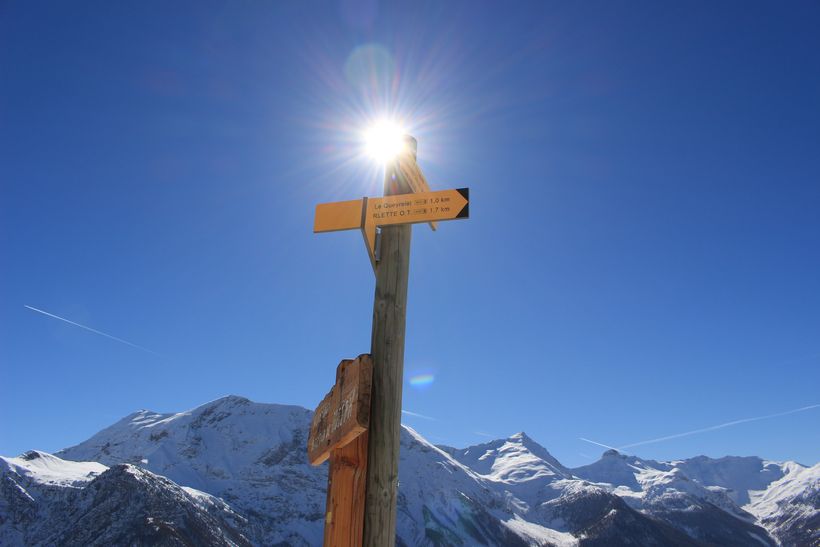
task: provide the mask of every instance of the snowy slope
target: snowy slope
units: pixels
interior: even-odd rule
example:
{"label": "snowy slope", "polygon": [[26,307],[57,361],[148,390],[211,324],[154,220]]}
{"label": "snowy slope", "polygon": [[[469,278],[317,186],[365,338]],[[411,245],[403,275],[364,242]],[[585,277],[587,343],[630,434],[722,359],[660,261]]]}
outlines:
{"label": "snowy slope", "polygon": [[507,439],[496,440],[462,449],[449,449],[454,458],[478,473],[492,480],[502,482],[519,483],[542,479],[550,480],[570,477],[571,473],[544,448],[521,431]]}
{"label": "snowy slope", "polygon": [[[252,523],[252,538],[259,544],[317,545],[321,540],[327,467],[313,468],[306,463],[305,448],[310,412],[297,407],[254,403],[233,395],[183,413],[168,414],[140,410],[78,445],[61,452],[59,456],[79,461],[98,461],[106,464],[131,463],[222,498]],[[599,522],[618,500],[601,489],[572,483],[571,474],[540,445],[524,434],[459,451],[439,449],[408,428],[402,430],[398,519],[399,544],[409,545],[517,545],[575,545],[578,534],[586,534],[588,542],[598,534],[616,535],[623,522],[616,518],[593,530],[590,524]],[[637,523],[636,532],[662,545],[669,531],[622,504],[615,513]],[[554,518],[555,506],[541,507],[545,500],[559,498],[569,486],[574,486],[572,495],[565,498],[573,509],[559,519]],[[596,503],[584,503],[586,497]]]}
{"label": "snowy slope", "polygon": [[95,462],[71,462],[43,452],[31,451],[17,458],[0,458],[0,545],[105,545],[148,544],[181,545],[201,544],[225,546],[250,545],[240,530],[247,527],[247,521],[229,508],[222,500],[190,488],[183,488],[166,479],[132,465],[120,465],[110,468]]}
{"label": "snowy slope", "polygon": [[45,452],[32,450],[19,457],[7,458],[0,456],[0,473],[7,474],[15,474],[24,479],[27,483],[47,486],[84,487],[89,481],[98,476],[108,469],[105,465],[94,462],[82,462],[66,461]]}
{"label": "snowy slope", "polygon": [[766,490],[750,491],[750,502],[745,508],[756,516],[760,522],[785,544],[798,544],[802,543],[820,545],[820,464],[808,468],[792,462],[782,465],[783,477],[769,484]]}
{"label": "snowy slope", "polygon": [[[400,546],[454,544],[525,545],[529,543],[502,522],[513,517],[512,513],[506,510],[497,495],[477,473],[453,459],[449,454],[434,446],[412,429],[404,426],[401,437],[399,476],[399,496],[397,506],[397,526]],[[544,544],[542,536],[536,534],[535,544]]]}
{"label": "snowy slope", "polygon": [[[608,507],[615,515],[626,514],[631,509],[661,521],[698,540],[725,545],[740,545],[760,537],[764,544],[773,544],[766,531],[755,525],[753,517],[738,507],[722,489],[710,489],[691,480],[672,465],[622,455],[614,451],[608,451],[597,464],[573,470],[567,469],[536,442],[520,432],[507,439],[494,441],[461,450],[446,449],[458,460],[474,469],[498,491],[503,493],[507,505],[524,519],[553,530],[578,534],[594,522],[588,515],[598,515],[597,508]],[[645,531],[640,543],[647,544],[650,538],[670,532],[657,530],[652,533]],[[623,529],[625,524],[619,523],[615,528]],[[619,501],[612,499],[614,493]],[[627,505],[620,504],[621,498]]]}
{"label": "snowy slope", "polygon": [[656,505],[667,508],[674,506],[684,509],[688,509],[704,501],[715,505],[727,512],[743,518],[748,517],[728,495],[723,487],[712,488],[692,479],[677,466],[668,462],[659,462],[621,454],[614,450],[607,450],[598,462],[574,469],[573,473],[578,477],[604,486],[614,493],[622,497],[633,506],[642,509],[650,509]]}
{"label": "snowy slope", "polygon": [[630,544],[653,545],[688,544],[686,535],[639,513],[605,490],[576,479],[540,445],[522,433],[500,440],[461,450],[435,447],[411,429],[404,427],[400,460],[399,515],[399,535],[405,545],[625,545]]}
{"label": "snowy slope", "polygon": [[130,415],[78,445],[59,452],[60,457],[78,461],[97,461],[105,464],[128,463],[138,465],[181,484],[218,496],[258,525],[254,536],[263,544],[321,545],[327,471],[326,465],[316,468],[308,464],[305,450],[311,413],[302,407],[255,403],[241,397],[228,396],[182,413],[162,414],[144,410]]}
{"label": "snowy slope", "polygon": [[757,457],[741,457],[729,456],[717,459],[700,456],[686,460],[670,462],[669,465],[679,469],[688,476],[702,484],[712,486],[718,486],[726,489],[727,493],[738,505],[742,506],[749,503],[749,492],[754,491],[764,490],[771,484],[785,475],[787,466],[798,465],[791,462],[782,463],[767,461]]}
{"label": "snowy slope", "polygon": [[[180,413],[135,412],[84,442],[52,456],[38,451],[0,460],[0,544],[93,544],[92,537],[121,538],[160,538],[171,546],[186,541],[196,544],[321,545],[327,468],[307,465],[305,448],[311,412],[300,407],[256,403],[232,395]],[[818,522],[818,469],[751,458],[694,459],[659,463],[609,451],[595,464],[569,470],[524,433],[463,449],[433,446],[412,429],[402,428],[397,529],[399,546],[469,545],[775,545],[773,538],[759,524],[776,534],[784,546],[811,544]],[[54,514],[60,522],[79,522],[72,528],[55,524]]]}
{"label": "snowy slope", "polygon": [[556,481],[572,478],[572,474],[544,448],[524,433],[520,432],[506,439],[500,439],[462,449],[445,448],[453,458],[474,471],[496,491],[503,493],[507,505],[521,514],[525,514],[540,503],[559,496],[562,490],[562,486],[555,486]]}
{"label": "snowy slope", "polygon": [[[259,544],[317,545],[321,543],[327,469],[324,465],[317,468],[308,465],[305,450],[310,413],[298,407],[253,403],[244,398],[232,396],[217,400],[187,412],[166,415],[143,410],[132,414],[83,443],[60,452],[62,457],[78,460],[92,460],[110,464],[126,462],[141,466],[181,484],[193,486],[222,498],[256,524],[254,537]],[[434,545],[441,538],[468,545],[478,540],[486,544],[514,544],[517,536],[484,508],[499,504],[477,474],[460,464],[409,429],[402,430],[402,461],[400,467],[399,536],[406,545]]]}
{"label": "snowy slope", "polygon": [[[817,477],[804,467],[793,462],[773,462],[754,457],[727,457],[716,459],[701,456],[685,460],[659,462],[626,455],[611,450],[606,452],[598,462],[571,470],[577,476],[601,485],[646,513],[671,523],[682,529],[692,529],[689,535],[731,545],[732,537],[751,538],[762,544],[768,541],[752,524],[757,524],[786,545],[802,544],[794,541],[796,537],[805,539],[818,519]],[[721,513],[715,512],[712,507],[722,509]],[[693,529],[693,523],[702,530]],[[721,536],[720,529],[728,533]],[[789,537],[794,530],[795,537]]]}

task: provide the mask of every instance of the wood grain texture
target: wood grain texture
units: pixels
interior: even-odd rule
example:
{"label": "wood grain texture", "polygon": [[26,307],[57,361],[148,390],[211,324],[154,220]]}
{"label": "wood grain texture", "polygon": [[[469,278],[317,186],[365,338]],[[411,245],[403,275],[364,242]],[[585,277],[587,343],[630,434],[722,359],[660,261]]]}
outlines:
{"label": "wood grain texture", "polygon": [[308,458],[311,464],[318,465],[324,462],[330,455],[332,450],[343,447],[365,431],[369,422],[372,375],[372,361],[370,355],[363,354],[354,359],[343,359],[337,367],[335,384],[317,407],[312,418],[308,440]]}
{"label": "wood grain texture", "polygon": [[[398,167],[402,179],[406,181],[410,189],[415,193],[421,193],[430,192],[431,190],[427,181],[416,161],[414,155],[408,154],[399,158]],[[429,224],[432,230],[437,230],[437,222],[432,220]]]}
{"label": "wood grain texture", "polygon": [[[391,547],[395,546],[396,510],[401,420],[402,388],[406,311],[411,237],[411,225],[383,226],[381,233],[381,256],[377,264],[371,347],[373,362],[373,374],[369,436],[367,478],[363,545],[367,547]],[[413,192],[402,176],[397,161],[387,167],[385,174],[385,196]]]}
{"label": "wood grain texture", "polygon": [[344,447],[335,449],[331,452],[327,493],[326,512],[323,547],[360,547],[362,542],[364,519],[367,460],[368,432],[366,431]]}

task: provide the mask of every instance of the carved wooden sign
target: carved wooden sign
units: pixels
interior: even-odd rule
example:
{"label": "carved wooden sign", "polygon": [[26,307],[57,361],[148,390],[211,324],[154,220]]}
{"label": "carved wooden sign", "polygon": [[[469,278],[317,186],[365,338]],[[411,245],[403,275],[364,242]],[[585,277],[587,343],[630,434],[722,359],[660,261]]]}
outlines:
{"label": "carved wooden sign", "polygon": [[372,362],[370,354],[363,354],[355,359],[342,360],[336,370],[336,383],[315,410],[310,428],[308,443],[308,460],[313,465],[319,465],[327,459],[333,449],[344,447],[367,429],[369,424],[372,371]]}

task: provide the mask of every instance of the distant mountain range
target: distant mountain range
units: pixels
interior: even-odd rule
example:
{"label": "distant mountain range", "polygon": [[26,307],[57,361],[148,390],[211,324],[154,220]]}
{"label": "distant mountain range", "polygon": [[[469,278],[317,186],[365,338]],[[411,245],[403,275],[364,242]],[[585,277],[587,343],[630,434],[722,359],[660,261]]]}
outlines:
{"label": "distant mountain range", "polygon": [[[231,395],[183,413],[163,414],[144,410],[131,414],[82,443],[53,455],[33,450],[18,457],[0,457],[0,545],[106,545],[215,545],[314,546],[322,543],[327,466],[311,467],[306,460],[306,443],[311,412],[301,407],[257,403]],[[661,463],[609,451],[593,464],[569,470],[524,433],[463,449],[433,445],[407,426],[402,431],[398,509],[397,544],[402,546],[499,545],[521,546],[714,545],[820,546],[820,465],[808,467],[792,462],[774,462],[755,457],[695,458]]]}

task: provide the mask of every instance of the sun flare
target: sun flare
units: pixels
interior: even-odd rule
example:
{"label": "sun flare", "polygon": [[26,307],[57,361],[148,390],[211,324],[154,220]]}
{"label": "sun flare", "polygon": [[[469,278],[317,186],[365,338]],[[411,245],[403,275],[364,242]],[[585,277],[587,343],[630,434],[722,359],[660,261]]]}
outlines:
{"label": "sun flare", "polygon": [[367,129],[364,135],[364,142],[367,155],[373,159],[380,162],[388,162],[403,152],[406,146],[405,139],[406,132],[402,126],[395,122],[388,120],[380,120]]}

